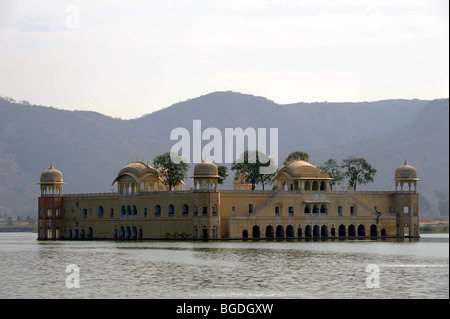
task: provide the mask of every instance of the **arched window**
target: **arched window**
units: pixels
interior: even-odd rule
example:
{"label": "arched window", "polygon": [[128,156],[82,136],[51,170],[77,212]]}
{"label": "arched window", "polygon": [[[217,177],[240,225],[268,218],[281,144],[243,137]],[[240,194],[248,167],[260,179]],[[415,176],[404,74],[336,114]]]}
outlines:
{"label": "arched window", "polygon": [[137,209],[135,205],[133,205],[132,210],[132,215],[133,217],[137,217]]}
{"label": "arched window", "polygon": [[122,205],[121,208],[121,217],[125,217],[126,215],[125,206]]}
{"label": "arched window", "polygon": [[168,210],[168,216],[170,217],[174,217],[174,205],[170,204]]}
{"label": "arched window", "polygon": [[304,190],[307,191],[311,190],[311,185],[310,181],[306,181],[305,183]]}
{"label": "arched window", "polygon": [[131,207],[128,205],[126,209],[127,213],[127,217],[130,217],[131,215]]}
{"label": "arched window", "polygon": [[104,207],[100,206],[98,208],[98,218],[103,218],[103,208]]}
{"label": "arched window", "polygon": [[314,204],[313,207],[312,213],[315,214],[319,213],[319,208],[317,204]]}
{"label": "arched window", "polygon": [[127,226],[126,231],[126,239],[130,239],[131,235],[131,230],[129,226]]}
{"label": "arched window", "polygon": [[312,189],[313,191],[318,190],[319,190],[319,185],[318,181],[314,181],[312,185]]}
{"label": "arched window", "polygon": [[182,207],[182,215],[183,217],[187,217],[189,213],[189,208],[187,204],[184,204]]}
{"label": "arched window", "polygon": [[133,226],[132,229],[132,239],[136,239],[137,237],[137,230],[136,226]]}
{"label": "arched window", "polygon": [[327,214],[327,206],[325,205],[321,205],[320,209],[320,213],[323,214]]}
{"label": "arched window", "polygon": [[160,205],[156,204],[158,205],[155,205],[155,217],[160,217],[161,215],[161,209]]}
{"label": "arched window", "polygon": [[310,206],[308,203],[305,207],[304,212],[305,215],[309,215],[311,212]]}
{"label": "arched window", "polygon": [[326,189],[326,182],[325,181],[321,181],[320,185],[320,189],[321,191],[325,191]]}

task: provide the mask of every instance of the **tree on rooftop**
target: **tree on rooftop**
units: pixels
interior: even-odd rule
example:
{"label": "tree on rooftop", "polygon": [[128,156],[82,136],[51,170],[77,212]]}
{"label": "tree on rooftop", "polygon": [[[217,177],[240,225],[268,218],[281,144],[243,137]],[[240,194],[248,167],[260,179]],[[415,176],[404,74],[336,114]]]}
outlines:
{"label": "tree on rooftop", "polygon": [[344,177],[348,177],[348,185],[350,189],[351,187],[355,191],[358,184],[365,184],[370,183],[374,181],[374,177],[377,171],[377,170],[370,165],[364,158],[358,158],[350,156],[342,161],[341,165],[344,170]]}
{"label": "tree on rooftop", "polygon": [[162,176],[164,184],[169,186],[169,190],[171,191],[173,187],[177,185],[182,182],[185,177],[186,179],[187,172],[189,168],[189,164],[186,163],[181,159],[176,163],[172,161],[171,157],[180,156],[173,153],[167,152],[154,158],[153,161],[154,166]]}

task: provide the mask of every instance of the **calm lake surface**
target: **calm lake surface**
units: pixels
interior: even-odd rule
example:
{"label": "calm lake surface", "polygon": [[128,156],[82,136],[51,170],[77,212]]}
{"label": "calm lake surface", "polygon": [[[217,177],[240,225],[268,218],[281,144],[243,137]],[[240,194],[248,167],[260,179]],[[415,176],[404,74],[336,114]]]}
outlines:
{"label": "calm lake surface", "polygon": [[[203,299],[246,298],[258,299],[269,298],[297,299],[316,298],[449,298],[449,234],[422,235],[420,240],[345,240],[307,241],[303,240],[283,241],[105,241],[37,241],[35,233],[0,233],[0,298],[26,298],[30,299],[53,298],[199,298]],[[66,272],[66,266],[75,264],[79,267],[79,288],[67,288],[65,279],[73,274]]]}

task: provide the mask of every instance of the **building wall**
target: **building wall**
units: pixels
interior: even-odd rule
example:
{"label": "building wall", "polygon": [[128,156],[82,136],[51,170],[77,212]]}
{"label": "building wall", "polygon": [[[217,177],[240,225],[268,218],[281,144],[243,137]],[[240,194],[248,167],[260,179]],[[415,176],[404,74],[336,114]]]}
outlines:
{"label": "building wall", "polygon": [[[410,227],[409,235],[418,236],[418,195],[414,193],[376,192],[365,192],[287,191],[283,192],[269,191],[233,191],[203,192],[186,191],[182,192],[151,192],[134,195],[123,195],[113,194],[97,195],[93,194],[79,195],[44,196],[39,198],[39,239],[63,239],[74,238],[77,234],[78,238],[111,239],[129,238],[134,239],[199,238],[209,239],[224,238],[237,239],[245,237],[254,238],[254,226],[259,227],[259,238],[271,236],[270,226],[273,230],[273,237],[316,237],[373,235],[376,228],[376,236],[405,236],[405,226]],[[317,204],[317,213],[312,209]],[[156,209],[158,204],[160,208],[160,214]],[[310,208],[309,212],[305,209],[308,204]],[[173,205],[173,214],[170,210]]]}

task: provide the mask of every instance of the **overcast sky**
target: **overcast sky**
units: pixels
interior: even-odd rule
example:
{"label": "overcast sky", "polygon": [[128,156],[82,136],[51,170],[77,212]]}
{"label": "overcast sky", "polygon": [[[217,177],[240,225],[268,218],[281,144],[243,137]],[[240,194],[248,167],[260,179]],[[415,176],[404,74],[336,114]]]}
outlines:
{"label": "overcast sky", "polygon": [[449,96],[449,0],[443,0],[247,0],[75,1],[53,0],[0,0],[0,95],[33,103],[65,109],[92,110],[111,116],[127,119],[139,117],[175,103],[215,91],[234,91],[266,97],[280,104],[299,102],[334,101],[370,101],[394,98],[435,99]]}

